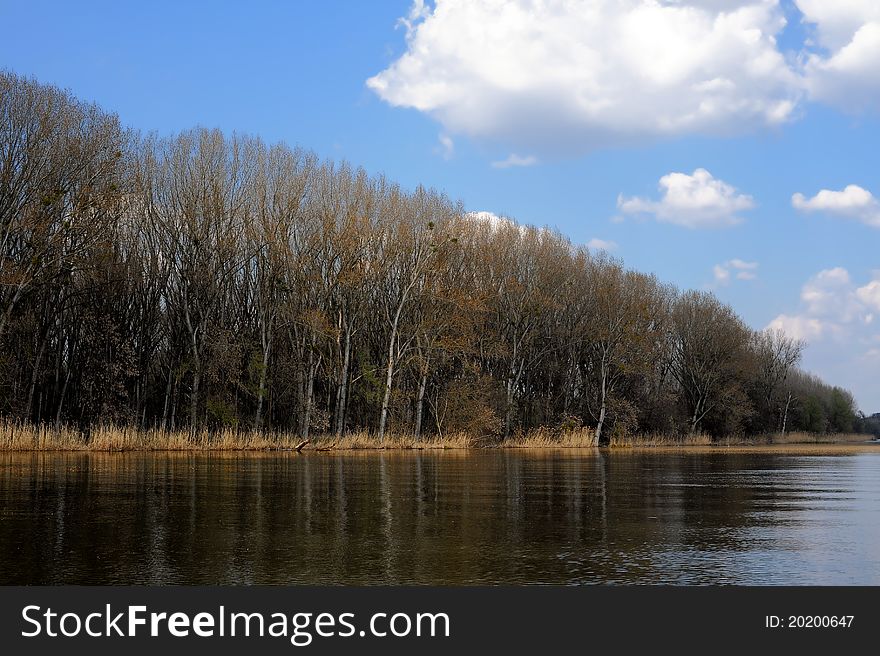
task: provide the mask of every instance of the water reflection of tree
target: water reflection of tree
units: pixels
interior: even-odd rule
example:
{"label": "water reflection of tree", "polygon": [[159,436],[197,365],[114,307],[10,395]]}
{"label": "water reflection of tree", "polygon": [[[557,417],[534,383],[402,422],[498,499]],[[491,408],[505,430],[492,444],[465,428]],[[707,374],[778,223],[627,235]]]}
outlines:
{"label": "water reflection of tree", "polygon": [[291,456],[160,454],[5,454],[0,471],[0,579],[5,583],[99,583],[122,582],[189,583],[380,583],[583,582],[675,580],[675,567],[698,567],[685,561],[696,554],[740,553],[754,546],[754,530],[770,520],[765,510],[793,492],[784,478],[791,461],[771,453],[570,451],[536,454],[524,451],[502,450],[473,453],[432,452]]}

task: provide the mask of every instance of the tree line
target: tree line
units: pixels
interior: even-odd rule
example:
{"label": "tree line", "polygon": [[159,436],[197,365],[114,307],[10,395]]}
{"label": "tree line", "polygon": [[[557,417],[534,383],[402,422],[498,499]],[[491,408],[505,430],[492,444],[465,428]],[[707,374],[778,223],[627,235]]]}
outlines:
{"label": "tree line", "polygon": [[142,135],[123,127],[117,117],[58,88],[6,72],[0,77],[0,414],[22,422],[78,424],[84,430],[98,422],[171,429],[240,428],[341,434],[356,430],[441,435],[458,430],[500,438],[535,427],[591,427],[603,443],[612,435],[639,433],[748,435],[787,430],[852,431],[859,420],[851,395],[797,369],[804,344],[779,332],[750,330],[731,308],[706,291],[680,291],[603,254],[572,243],[557,231],[472,215],[442,193],[421,187],[408,191],[388,180],[283,144],[267,145],[257,138],[198,128],[169,137]]}

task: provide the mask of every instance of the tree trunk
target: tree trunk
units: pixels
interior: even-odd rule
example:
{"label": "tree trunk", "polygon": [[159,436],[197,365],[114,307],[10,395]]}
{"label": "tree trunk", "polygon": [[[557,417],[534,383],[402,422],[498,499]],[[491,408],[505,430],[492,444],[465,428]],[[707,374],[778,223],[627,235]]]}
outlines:
{"label": "tree trunk", "polygon": [[306,396],[306,406],[303,414],[303,418],[301,434],[303,440],[308,440],[311,420],[311,413],[313,404],[314,378],[314,370],[310,370],[307,381]]}
{"label": "tree trunk", "polygon": [[[314,350],[310,347],[308,355],[308,361],[306,369],[306,378],[304,382],[302,412],[300,419],[300,434],[303,439],[307,439],[309,430],[313,389],[313,374]],[[312,340],[312,346],[314,346],[314,334]]]}
{"label": "tree trunk", "polygon": [[343,416],[347,398],[348,374],[350,357],[351,335],[350,327],[346,326],[345,335],[345,341],[340,383],[338,388],[334,416],[334,432],[337,436],[341,436],[344,428]]}
{"label": "tree trunk", "polygon": [[171,412],[170,419],[170,430],[175,430],[176,426],[176,419],[177,409],[179,401],[180,383],[180,378],[175,376],[173,388]]}
{"label": "tree trunk", "polygon": [[71,367],[68,366],[63,386],[61,390],[56,411],[55,420],[55,425],[57,431],[60,427],[60,419],[61,417],[64,399],[71,375]]}
{"label": "tree trunk", "polygon": [[388,411],[390,404],[394,367],[396,363],[395,352],[395,346],[397,338],[397,331],[401,314],[406,300],[406,296],[404,296],[398,306],[393,320],[389,342],[385,386],[381,410],[378,436],[379,442],[383,441],[386,428]]}
{"label": "tree trunk", "polygon": [[426,366],[422,372],[417,395],[417,396],[414,431],[414,435],[417,440],[420,437],[422,421],[424,399],[427,384],[428,370]]}
{"label": "tree trunk", "polygon": [[198,403],[201,379],[201,364],[199,350],[199,337],[200,327],[193,325],[187,300],[184,306],[186,323],[189,332],[191,349],[193,361],[193,379],[190,400],[190,429],[195,433],[198,423]]}
{"label": "tree trunk", "polygon": [[304,369],[301,363],[296,368],[295,375],[296,401],[296,407],[297,415],[291,422],[292,427],[301,432],[302,424],[302,413],[305,406],[305,378]]}
{"label": "tree trunk", "polygon": [[511,364],[511,368],[508,377],[506,388],[506,401],[504,431],[504,438],[509,438],[512,428],[514,407],[515,405],[515,391],[521,378],[525,362],[522,360],[517,370],[516,360],[514,359]]}
{"label": "tree trunk", "polygon": [[174,362],[172,357],[169,366],[169,370],[166,388],[163,408],[162,423],[161,425],[163,430],[169,430],[169,414],[171,402],[172,385],[174,368]]}
{"label": "tree trunk", "polygon": [[256,430],[260,430],[262,426],[264,398],[266,391],[267,372],[271,346],[271,337],[265,336],[263,342],[262,364],[260,374],[257,405],[254,425]]}
{"label": "tree trunk", "polygon": [[38,353],[34,361],[26,408],[24,416],[31,420],[31,416],[34,394],[45,347],[48,341],[48,328],[42,336]]}
{"label": "tree trunk", "polygon": [[314,383],[323,355],[315,356],[317,337],[316,333],[312,331],[311,341],[309,351],[307,373],[305,388],[305,403],[304,405],[300,432],[303,440],[307,441],[311,422],[312,409],[314,405]]}
{"label": "tree trunk", "polygon": [[198,403],[201,379],[200,362],[198,357],[194,355],[193,380],[190,401],[190,420],[191,430],[195,433],[198,423]]}
{"label": "tree trunk", "polygon": [[392,340],[389,350],[385,384],[383,399],[381,410],[378,437],[381,443],[384,439],[388,412],[391,398],[393,370],[395,362],[394,355],[394,345]]}
{"label": "tree trunk", "polygon": [[606,404],[604,398],[601,404],[600,411],[595,433],[596,445],[603,445],[602,439],[603,431],[603,427],[605,419],[606,413]]}
{"label": "tree trunk", "polygon": [[784,409],[782,421],[782,435],[784,436],[786,432],[787,422],[787,416],[792,398],[791,392],[789,392]]}
{"label": "tree trunk", "polygon": [[510,435],[512,425],[513,405],[513,380],[509,377],[507,382],[506,389],[505,417],[504,428],[504,439],[508,438]]}
{"label": "tree trunk", "polygon": [[24,284],[20,283],[17,287],[15,292],[12,297],[7,306],[0,317],[0,338],[2,338],[4,334],[13,310],[21,297],[22,291],[24,288]]}
{"label": "tree trunk", "polygon": [[602,372],[600,394],[600,411],[595,433],[597,446],[602,444],[602,434],[606,413],[607,381],[607,377],[604,364],[603,363]]}
{"label": "tree trunk", "polygon": [[695,407],[691,422],[690,435],[695,435],[697,426],[700,420],[699,412],[700,404],[698,403]]}

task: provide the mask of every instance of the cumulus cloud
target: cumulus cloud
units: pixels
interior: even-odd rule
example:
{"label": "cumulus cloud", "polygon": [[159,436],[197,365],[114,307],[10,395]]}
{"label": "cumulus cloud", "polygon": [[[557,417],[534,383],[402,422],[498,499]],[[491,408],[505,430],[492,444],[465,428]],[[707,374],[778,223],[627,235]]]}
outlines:
{"label": "cumulus cloud", "polygon": [[792,197],[792,203],[793,207],[803,212],[822,212],[847,218],[853,218],[873,227],[880,227],[880,201],[869,191],[857,185],[850,184],[841,191],[823,189],[811,198],[806,198],[802,193],[795,193]]}
{"label": "cumulus cloud", "polygon": [[534,165],[538,162],[537,158],[533,156],[521,156],[513,153],[503,160],[495,161],[491,163],[492,168],[503,169],[514,167],[526,167]]}
{"label": "cumulus cloud", "polygon": [[801,299],[810,314],[819,317],[827,317],[837,322],[847,323],[864,313],[864,305],[859,301],[848,271],[840,266],[830,269],[821,271],[807,281],[803,286],[801,292]]}
{"label": "cumulus cloud", "polygon": [[874,22],[880,22],[880,5],[874,0],[838,0],[831,2],[827,0],[795,0],[795,4],[803,15],[804,21],[815,25],[819,43],[833,52],[846,46],[862,26]]}
{"label": "cumulus cloud", "polygon": [[618,244],[613,241],[596,238],[593,238],[587,242],[586,246],[592,250],[602,250],[610,252],[618,248]]}
{"label": "cumulus cloud", "polygon": [[816,339],[821,338],[826,328],[820,320],[806,316],[792,316],[784,314],[780,314],[769,323],[767,329],[780,330],[793,339],[809,341]]}
{"label": "cumulus cloud", "polygon": [[782,124],[792,118],[803,92],[803,83],[778,49],[775,36],[783,29],[786,20],[777,0],[681,0],[673,3],[638,0],[595,0],[591,2],[520,0],[437,0],[432,8],[418,1],[407,18],[407,50],[394,63],[367,81],[368,87],[392,106],[415,108],[436,118],[447,131],[500,142],[533,152],[585,150],[601,145],[687,134],[732,134]]}
{"label": "cumulus cloud", "polygon": [[421,20],[425,19],[430,13],[430,9],[424,0],[414,0],[410,8],[408,15],[399,19],[398,23],[406,29],[408,34],[411,33],[417,23]]}
{"label": "cumulus cloud", "polygon": [[856,286],[846,268],[837,267],[820,271],[805,282],[800,291],[801,311],[798,315],[780,315],[772,321],[769,327],[784,329],[788,334],[800,338],[820,338],[830,335],[840,338],[855,335],[873,324],[874,311],[880,311],[880,271],[874,273],[873,279],[863,286]]}
{"label": "cumulus cloud", "polygon": [[[857,289],[856,294],[859,301],[867,307],[875,311],[880,312],[880,272],[876,272],[873,280],[864,286]],[[873,322],[873,315],[868,315],[869,318],[867,323]]]}
{"label": "cumulus cloud", "polygon": [[750,262],[735,258],[713,267],[713,273],[716,283],[720,285],[726,285],[733,279],[748,281],[757,279],[757,270],[760,265],[756,262]]}
{"label": "cumulus cloud", "polygon": [[448,132],[502,143],[535,153],[584,151],[600,146],[692,134],[729,135],[784,124],[800,115],[804,98],[856,112],[880,109],[880,75],[875,74],[880,55],[880,4],[874,0],[793,0],[809,37],[788,54],[781,52],[777,38],[786,26],[789,4],[778,0],[593,0],[584,3],[553,0],[414,0],[408,15],[398,21],[406,28],[406,51],[382,71],[367,80],[368,87],[392,106],[415,108],[437,119]]}
{"label": "cumulus cloud", "polygon": [[809,346],[805,353],[804,365],[829,379],[852,388],[864,409],[875,411],[880,394],[880,390],[873,362],[880,350],[880,339],[875,322],[876,314],[880,309],[880,270],[873,272],[871,278],[863,284],[856,282],[847,270],[840,266],[821,271],[809,278],[801,288],[799,306],[794,312],[780,314],[770,321],[768,327],[782,330],[791,337],[807,340]]}
{"label": "cumulus cloud", "polygon": [[814,28],[816,37],[815,48],[805,54],[804,76],[810,97],[842,108],[848,111],[863,111],[880,107],[880,78],[877,74],[877,63],[880,59],[880,4],[874,0],[794,0],[805,22]]}
{"label": "cumulus cloud", "polygon": [[660,178],[659,187],[662,195],[659,200],[652,200],[635,197],[629,198],[619,195],[617,204],[620,211],[627,214],[651,214],[659,221],[691,228],[709,228],[735,225],[743,221],[737,213],[754,208],[754,201],[750,196],[739,193],[734,187],[719,179],[714,178],[707,170],[699,168],[691,175],[675,172],[668,174]]}

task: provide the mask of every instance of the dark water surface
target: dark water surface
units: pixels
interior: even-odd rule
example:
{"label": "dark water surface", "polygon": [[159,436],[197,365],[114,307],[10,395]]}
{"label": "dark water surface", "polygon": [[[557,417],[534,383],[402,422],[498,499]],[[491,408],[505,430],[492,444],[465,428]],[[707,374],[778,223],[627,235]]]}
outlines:
{"label": "dark water surface", "polygon": [[852,449],[575,451],[383,452],[332,454],[239,455],[46,453],[0,454],[0,584],[203,583],[261,583],[370,584],[591,583],[880,584],[880,448]]}

